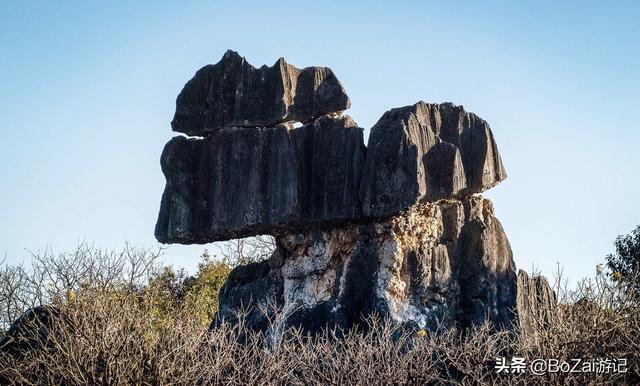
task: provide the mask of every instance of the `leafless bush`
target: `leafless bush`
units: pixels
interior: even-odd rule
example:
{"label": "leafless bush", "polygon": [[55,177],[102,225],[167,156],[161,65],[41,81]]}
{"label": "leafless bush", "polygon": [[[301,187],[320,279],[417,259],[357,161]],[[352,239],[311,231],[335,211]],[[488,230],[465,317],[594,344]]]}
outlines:
{"label": "leafless bush", "polygon": [[550,384],[584,384],[588,383],[617,384],[623,383],[636,384],[640,381],[640,298],[634,289],[615,281],[598,267],[595,277],[585,279],[579,282],[575,290],[568,290],[562,279],[561,275],[557,276],[555,289],[558,296],[558,306],[556,312],[551,315],[551,323],[536,326],[538,338],[534,344],[520,336],[518,352],[524,353],[529,361],[538,358],[551,358],[572,363],[577,359],[584,361],[606,359],[626,359],[628,370],[626,374],[607,373],[601,374],[587,373],[579,374],[562,372],[552,373],[537,378],[545,381]]}
{"label": "leafless bush", "polygon": [[57,254],[48,249],[41,253],[32,253],[32,264],[28,267],[21,265],[12,266],[0,264],[0,331],[4,330],[26,310],[39,305],[57,304],[81,290],[99,292],[114,288],[131,290],[138,289],[145,285],[151,275],[159,269],[159,258],[162,252],[160,248],[154,250],[134,247],[127,245],[120,251],[98,249],[83,241],[77,245],[75,249]]}
{"label": "leafless bush", "polygon": [[[425,332],[399,328],[389,321],[370,317],[366,331],[327,331],[315,336],[304,335],[300,330],[279,328],[266,334],[247,331],[241,323],[208,331],[188,307],[159,308],[166,294],[145,284],[154,268],[156,253],[130,248],[128,253],[105,253],[81,249],[80,254],[97,257],[97,263],[49,254],[36,260],[37,269],[30,271],[5,267],[1,273],[3,304],[17,310],[40,299],[57,311],[47,320],[33,322],[43,327],[27,329],[20,343],[31,343],[17,355],[0,353],[0,382],[20,384],[187,385],[232,385],[419,384],[445,385],[464,384],[637,384],[639,379],[640,325],[639,303],[637,297],[603,275],[585,281],[573,292],[557,286],[560,304],[550,323],[536,325],[537,340],[525,339],[521,331],[497,331],[488,324],[464,331],[453,328],[438,332]],[[530,373],[496,373],[496,358],[524,357],[528,362],[540,358],[564,360],[572,359],[623,358],[628,362],[628,372],[623,374],[557,373],[537,376]],[[35,291],[35,283],[42,283],[43,291]],[[26,293],[14,288],[30,288]]]}
{"label": "leafless bush", "polygon": [[33,296],[25,290],[29,285],[30,277],[21,266],[11,266],[5,265],[3,261],[0,265],[0,331],[4,330],[25,311],[34,305]]}
{"label": "leafless bush", "polygon": [[263,235],[226,241],[221,243],[220,248],[223,256],[231,266],[243,265],[267,259],[272,255],[276,248],[275,240],[272,236]]}

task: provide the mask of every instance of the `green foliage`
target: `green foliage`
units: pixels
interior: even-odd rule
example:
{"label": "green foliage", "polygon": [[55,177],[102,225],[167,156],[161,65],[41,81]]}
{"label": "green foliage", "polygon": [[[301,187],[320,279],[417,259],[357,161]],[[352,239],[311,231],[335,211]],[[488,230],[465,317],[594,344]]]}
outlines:
{"label": "green foliage", "polygon": [[185,282],[186,287],[184,301],[187,309],[191,310],[198,319],[204,324],[210,323],[213,315],[217,311],[219,306],[218,299],[218,294],[228,275],[231,269],[229,265],[225,262],[217,261],[212,261],[206,249],[202,256],[202,261],[199,265],[198,273]]}
{"label": "green foliage", "polygon": [[166,267],[157,275],[150,280],[148,290],[153,294],[154,308],[152,319],[157,326],[161,327],[169,320],[174,318],[177,313],[187,313],[201,324],[206,325],[211,322],[212,317],[218,309],[218,294],[231,269],[226,262],[212,260],[207,250],[201,256],[202,260],[199,264],[198,272],[193,276],[188,276],[184,270],[176,270],[172,267]]}
{"label": "green foliage", "polygon": [[606,258],[608,266],[612,272],[612,277],[617,281],[628,287],[632,287],[640,291],[640,283],[635,279],[639,277],[640,271],[640,226],[637,226],[629,235],[619,235],[614,244],[616,249],[615,254],[609,254]]}

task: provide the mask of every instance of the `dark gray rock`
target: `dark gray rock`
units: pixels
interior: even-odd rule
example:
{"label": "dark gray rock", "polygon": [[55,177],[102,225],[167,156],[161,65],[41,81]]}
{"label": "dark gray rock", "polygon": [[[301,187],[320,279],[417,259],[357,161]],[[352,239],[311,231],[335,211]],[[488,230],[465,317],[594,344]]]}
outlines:
{"label": "dark gray rock", "polygon": [[[280,59],[271,67],[254,68],[239,54],[229,50],[218,64],[205,66],[187,83],[177,99],[172,129],[202,139],[174,138],[166,145],[160,162],[167,181],[155,233],[160,243],[205,243],[262,234],[276,235],[277,248],[270,260],[234,268],[220,293],[220,309],[211,328],[222,323],[237,323],[237,313],[246,313],[246,326],[275,337],[287,326],[298,326],[311,333],[326,327],[357,327],[371,313],[389,317],[400,325],[431,329],[456,325],[467,327],[490,321],[500,328],[511,328],[516,317],[523,328],[530,328],[532,321],[551,307],[552,291],[539,280],[516,275],[510,245],[489,201],[472,195],[485,191],[507,177],[488,123],[452,103],[430,104],[423,102],[387,111],[371,130],[368,147],[364,147],[363,132],[350,118],[339,114],[349,107],[350,101],[331,69],[320,67],[298,69]],[[293,128],[292,121],[304,122],[303,127]],[[533,310],[524,305],[535,302]]]}
{"label": "dark gray rock", "polygon": [[255,68],[236,52],[228,50],[217,64],[204,66],[186,84],[177,98],[175,115],[171,124],[174,131],[194,136],[204,136],[224,127],[272,127],[282,122],[293,121],[308,122],[323,115],[341,112],[351,107],[349,99],[340,83],[331,70],[325,67],[310,67],[299,69],[287,63],[282,57],[271,67],[264,66]]}
{"label": "dark gray rock", "polygon": [[371,130],[367,150],[367,164],[361,187],[364,214],[376,217],[385,217],[406,209],[417,203],[452,197],[463,197],[489,189],[507,177],[491,131],[488,124],[474,114],[466,112],[462,106],[456,106],[450,103],[436,104],[419,102],[414,105],[392,109],[384,114]]}
{"label": "dark gray rock", "polygon": [[302,327],[306,331],[317,332],[328,326],[347,328],[361,322],[363,314],[371,313],[374,288],[377,250],[376,235],[373,225],[369,224],[327,231],[314,230],[299,234],[287,234],[277,238],[277,249],[268,261],[241,266],[234,269],[219,294],[220,307],[211,328],[223,323],[236,323],[240,309],[245,311],[245,325],[250,329],[273,333],[283,327],[292,326]]}
{"label": "dark gray rock", "polygon": [[516,296],[516,272],[509,243],[489,201],[478,196],[463,200],[449,200],[419,205],[404,213],[384,221],[358,225],[354,224],[323,231],[319,230],[279,235],[277,239],[278,247],[271,260],[259,265],[235,268],[221,292],[219,302],[221,307],[216,320],[232,323],[240,303],[249,313],[246,326],[263,331],[274,331],[273,317],[260,316],[258,309],[279,309],[279,323],[286,326],[297,326],[314,333],[325,327],[348,328],[361,325],[366,317],[373,313],[390,318],[400,325],[433,330],[458,324],[463,327],[480,324],[488,319],[501,329],[511,327],[515,316]]}
{"label": "dark gray rock", "polygon": [[553,324],[557,309],[557,301],[555,293],[544,276],[539,275],[533,276],[529,276],[524,270],[519,270],[517,277],[517,312],[520,330],[524,339],[529,339],[536,342],[539,331]]}
{"label": "dark gray rock", "polygon": [[[18,319],[14,321],[6,332],[0,336],[0,385],[26,384],[33,385],[42,384],[41,375],[49,370],[43,362],[33,364],[25,371],[20,374],[23,378],[18,381],[10,377],[10,373],[2,371],[3,364],[15,361],[25,361],[34,356],[55,356],[61,347],[50,337],[57,331],[64,330],[74,334],[73,325],[68,317],[64,316],[57,307],[50,305],[33,307],[24,312]],[[49,381],[55,384],[65,384],[64,380],[58,379],[53,380],[49,377]]]}
{"label": "dark gray rock", "polygon": [[[231,271],[219,293],[219,309],[210,328],[214,328],[222,323],[237,324],[240,317],[244,318],[244,322],[253,330],[267,332],[270,326],[270,322],[273,318],[276,310],[272,305],[283,304],[283,279],[281,274],[277,269],[277,258],[273,257],[268,260],[239,266]],[[276,266],[272,266],[275,262]]]}
{"label": "dark gray rock", "polygon": [[[458,268],[458,279],[461,295],[458,311],[462,325],[477,325],[488,319],[499,326],[506,327],[510,326],[514,317],[517,277],[510,244],[501,224],[495,217],[492,203],[487,199],[480,197],[472,197],[464,200],[464,221],[457,220],[463,224],[458,241],[456,253]],[[455,213],[459,211],[459,204],[454,203],[455,210],[450,207],[442,210],[451,210]]]}
{"label": "dark gray rock", "polygon": [[50,343],[48,338],[50,329],[54,328],[56,324],[63,321],[57,308],[50,306],[39,306],[27,310],[15,321],[11,325],[0,341],[0,353],[11,356],[17,359],[22,358],[27,352],[35,350],[43,350],[49,348]]}
{"label": "dark gray rock", "polygon": [[337,118],[325,116],[299,128],[292,128],[282,125],[272,128],[227,128],[219,130],[204,139],[173,138],[166,146],[161,157],[162,169],[167,181],[155,233],[158,240],[164,243],[204,243],[261,234],[273,234],[285,230],[325,227],[362,217],[358,191],[365,158],[363,131],[347,116]]}

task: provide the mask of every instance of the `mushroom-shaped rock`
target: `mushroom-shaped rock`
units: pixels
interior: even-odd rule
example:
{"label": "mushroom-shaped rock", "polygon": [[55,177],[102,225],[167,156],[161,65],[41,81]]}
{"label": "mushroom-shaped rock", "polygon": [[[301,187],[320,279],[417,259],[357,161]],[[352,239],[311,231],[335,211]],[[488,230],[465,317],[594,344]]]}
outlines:
{"label": "mushroom-shaped rock", "polygon": [[413,105],[388,110],[371,129],[367,152],[367,164],[361,187],[364,214],[374,217],[385,217],[406,209],[417,203],[437,200],[442,198],[461,197],[487,190],[506,178],[506,174],[488,123],[472,113],[466,112],[463,107],[449,103],[439,104],[429,104],[421,101]]}
{"label": "mushroom-shaped rock", "polygon": [[284,125],[268,128],[223,128],[202,139],[174,138],[166,145],[161,158],[162,169],[167,181],[155,233],[158,240],[165,243],[204,243],[260,234],[273,234],[284,229],[304,229],[327,226],[362,218],[359,197],[359,184],[365,160],[365,149],[362,130],[349,116],[335,117],[324,116],[298,128],[290,128]]}
{"label": "mushroom-shaped rock", "polygon": [[342,112],[350,107],[350,101],[343,88],[331,69],[324,67],[310,67],[299,69],[289,64],[281,57],[272,67],[265,66],[255,68],[236,52],[228,50],[217,64],[204,66],[186,84],[177,98],[175,115],[171,124],[173,130],[194,136],[204,136],[224,127],[271,127],[283,122],[296,121],[306,123],[322,115]]}

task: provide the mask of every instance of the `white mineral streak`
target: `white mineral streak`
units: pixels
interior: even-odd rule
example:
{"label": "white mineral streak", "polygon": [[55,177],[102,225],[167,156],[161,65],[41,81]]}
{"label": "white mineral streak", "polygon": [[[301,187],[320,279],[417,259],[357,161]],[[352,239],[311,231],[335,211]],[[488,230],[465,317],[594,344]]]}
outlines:
{"label": "white mineral streak", "polygon": [[411,305],[407,296],[407,284],[401,275],[401,269],[404,258],[404,253],[402,249],[398,244],[396,239],[393,237],[390,239],[384,240],[380,249],[379,260],[380,258],[380,267],[377,279],[376,288],[376,293],[378,297],[385,300],[389,309],[389,316],[399,322],[416,321],[421,328],[426,324],[426,315],[422,314],[417,308]]}
{"label": "white mineral streak", "polygon": [[344,290],[345,274],[353,249],[354,230],[348,229],[321,233],[321,238],[314,241],[307,235],[287,236],[284,243],[288,249],[295,252],[290,259],[286,260],[282,270],[284,281],[284,290],[285,308],[294,306],[301,307],[312,307],[320,302],[329,300],[332,296],[337,283],[340,294]]}
{"label": "white mineral streak", "polygon": [[[428,281],[440,287],[444,287],[452,274],[446,247],[439,244],[443,231],[442,213],[438,204],[423,204],[390,220],[376,224],[376,231],[380,246],[378,254],[379,267],[376,278],[375,288],[376,296],[387,304],[391,318],[399,322],[415,321],[420,327],[425,325],[430,312],[435,311],[438,307],[415,307],[410,296],[410,275],[402,270],[406,265],[407,254],[417,250],[422,250],[432,258],[427,267],[423,267]],[[284,282],[284,292],[285,308],[296,306],[310,308],[321,302],[329,300],[333,297],[342,295],[345,288],[346,273],[355,247],[356,225],[327,232],[320,232],[314,241],[309,234],[285,236],[282,240],[286,249],[292,252],[290,258],[285,261],[282,271]],[[482,216],[487,214],[480,211],[476,215]]]}
{"label": "white mineral streak", "polygon": [[[418,326],[433,325],[441,320],[446,324],[456,315],[450,314],[460,289],[453,275],[450,254],[458,248],[459,235],[466,221],[472,221],[485,227],[491,227],[493,220],[493,208],[490,202],[479,197],[470,197],[474,204],[470,206],[467,214],[462,202],[455,200],[441,200],[437,202],[417,205],[406,211],[385,221],[375,223],[373,235],[377,240],[377,256],[377,265],[373,279],[373,294],[378,304],[388,311],[388,316],[400,323],[415,322]],[[323,302],[333,302],[333,312],[337,312],[341,305],[340,300],[347,286],[347,271],[357,249],[358,225],[353,224],[331,230],[284,235],[280,240],[288,256],[281,269],[284,289],[284,308],[311,308]],[[507,268],[511,258],[503,258],[505,267],[496,265],[494,254],[488,254],[482,264],[496,271]]]}
{"label": "white mineral streak", "polygon": [[[412,305],[409,296],[409,275],[401,271],[407,255],[410,251],[420,248],[437,248],[436,244],[442,234],[443,227],[440,209],[437,204],[427,204],[418,207],[377,227],[378,236],[381,241],[379,256],[380,263],[376,285],[376,293],[379,298],[385,300],[389,309],[390,317],[399,322],[415,321],[420,327],[425,326],[429,310],[424,308],[420,309]],[[450,274],[450,266],[436,267],[436,271],[442,271],[442,276],[448,278]],[[430,272],[432,267],[427,267],[426,272]]]}

